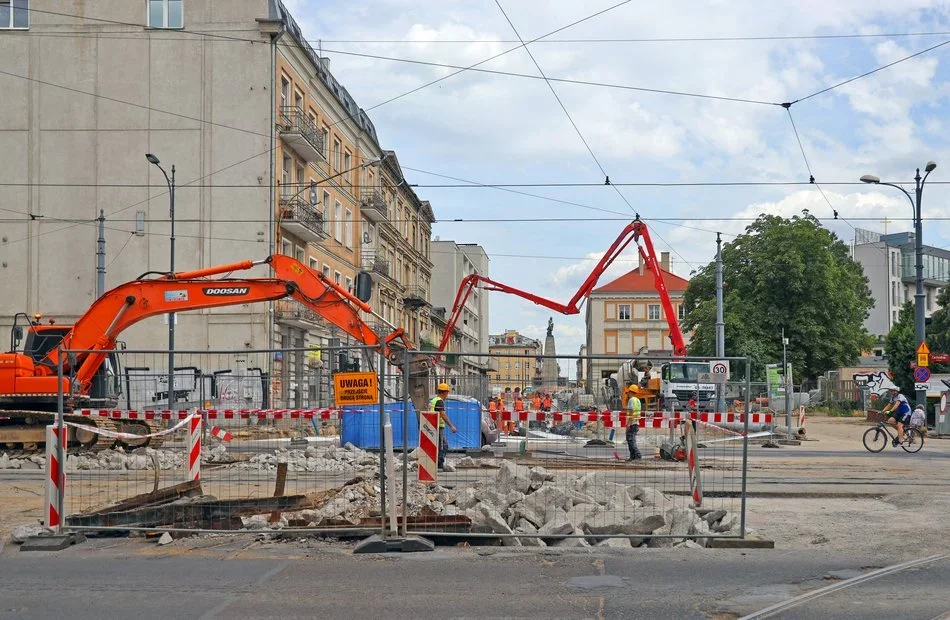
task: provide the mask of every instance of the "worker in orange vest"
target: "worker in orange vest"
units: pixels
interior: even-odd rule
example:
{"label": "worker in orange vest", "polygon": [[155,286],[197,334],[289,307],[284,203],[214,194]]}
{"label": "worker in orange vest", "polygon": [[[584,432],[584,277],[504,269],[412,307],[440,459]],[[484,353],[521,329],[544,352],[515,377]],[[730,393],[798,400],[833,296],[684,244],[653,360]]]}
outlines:
{"label": "worker in orange vest", "polygon": [[539,393],[535,392],[532,397],[532,401],[531,402],[533,410],[537,411],[541,411],[541,399]]}
{"label": "worker in orange vest", "polygon": [[551,411],[552,403],[552,399],[550,394],[545,394],[543,400],[542,407],[544,411]]}

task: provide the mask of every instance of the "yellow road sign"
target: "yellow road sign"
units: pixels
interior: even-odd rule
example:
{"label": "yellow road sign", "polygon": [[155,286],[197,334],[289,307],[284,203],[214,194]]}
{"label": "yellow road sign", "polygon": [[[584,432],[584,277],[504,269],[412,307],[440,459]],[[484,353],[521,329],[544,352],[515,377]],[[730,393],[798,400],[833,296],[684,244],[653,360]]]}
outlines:
{"label": "yellow road sign", "polygon": [[334,382],[335,388],[334,392],[336,406],[368,404],[377,404],[379,399],[377,374],[373,372],[348,372],[334,374]]}
{"label": "yellow road sign", "polygon": [[917,349],[917,367],[929,367],[929,362],[930,350],[925,341],[922,341]]}

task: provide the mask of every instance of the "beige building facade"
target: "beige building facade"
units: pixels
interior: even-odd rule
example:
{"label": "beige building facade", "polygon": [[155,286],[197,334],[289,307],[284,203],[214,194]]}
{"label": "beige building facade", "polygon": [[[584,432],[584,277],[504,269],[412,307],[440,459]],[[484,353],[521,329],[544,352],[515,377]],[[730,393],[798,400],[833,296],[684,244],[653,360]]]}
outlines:
{"label": "beige building facade", "polygon": [[[145,153],[155,153],[168,173],[175,165],[176,270],[190,270],[283,252],[350,289],[359,270],[369,265],[375,280],[372,306],[389,324],[405,328],[413,342],[430,329],[427,309],[432,270],[429,242],[434,212],[404,181],[395,152],[381,148],[375,127],[305,38],[280,0],[217,2],[210,0],[103,1],[70,5],[68,19],[54,0],[28,0],[29,11],[0,24],[0,56],[9,75],[0,75],[0,183],[5,183],[3,206],[18,215],[0,233],[0,331],[15,312],[42,313],[69,324],[96,300],[96,217],[104,213],[106,236],[106,290],[146,273],[169,271],[169,197],[162,172],[145,160]],[[347,341],[344,335],[294,300],[177,314],[177,347],[195,350],[286,347],[313,349]],[[154,316],[122,334],[130,348],[149,349],[167,346],[167,318]],[[276,387],[275,397],[302,406],[313,396],[290,380]],[[272,373],[287,376],[304,372],[304,355],[273,360]],[[306,366],[327,367],[321,356],[307,356]],[[234,276],[269,276],[263,266]],[[376,260],[383,256],[393,268],[382,274]]]}
{"label": "beige building facade", "polygon": [[524,336],[515,330],[506,330],[501,334],[489,336],[489,349],[496,367],[489,375],[492,391],[496,393],[503,392],[506,388],[523,390],[528,387],[541,384],[541,356],[544,350],[541,341]]}

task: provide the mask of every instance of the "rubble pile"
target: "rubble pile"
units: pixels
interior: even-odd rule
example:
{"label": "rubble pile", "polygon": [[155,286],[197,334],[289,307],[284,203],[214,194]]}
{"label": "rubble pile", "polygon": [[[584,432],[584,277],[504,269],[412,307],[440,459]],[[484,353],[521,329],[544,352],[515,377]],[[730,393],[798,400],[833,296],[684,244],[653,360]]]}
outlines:
{"label": "rubble pile", "polygon": [[[255,455],[246,461],[235,463],[230,467],[242,469],[254,469],[263,471],[276,470],[278,463],[287,462],[289,472],[338,472],[359,470],[378,466],[379,456],[363,450],[348,443],[341,448],[336,446],[318,447],[311,446],[303,450],[297,449],[288,450],[281,449],[274,452]],[[222,452],[214,458],[231,458],[226,452]],[[209,462],[231,462],[210,460]]]}
{"label": "rubble pile", "polygon": [[[462,488],[449,501],[429,502],[429,508],[441,515],[462,514],[472,519],[473,531],[516,536],[504,538],[504,544],[513,546],[544,545],[583,547],[595,544],[614,547],[647,546],[658,547],[707,545],[709,535],[716,533],[737,532],[739,525],[737,516],[729,516],[725,510],[707,511],[689,509],[654,488],[638,485],[624,485],[613,482],[609,474],[598,472],[578,477],[570,475],[557,476],[541,467],[530,468],[504,461],[494,479]],[[603,539],[609,535],[622,535],[628,538]],[[671,535],[671,538],[656,538],[660,535]]]}

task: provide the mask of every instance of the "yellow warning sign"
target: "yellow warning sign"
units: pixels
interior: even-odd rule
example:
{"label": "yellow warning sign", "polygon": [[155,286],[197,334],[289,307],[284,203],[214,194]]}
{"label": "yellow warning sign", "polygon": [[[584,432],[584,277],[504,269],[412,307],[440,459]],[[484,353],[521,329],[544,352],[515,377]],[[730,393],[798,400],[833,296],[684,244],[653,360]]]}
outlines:
{"label": "yellow warning sign", "polygon": [[336,406],[371,404],[377,404],[379,399],[377,373],[369,372],[334,373],[335,399]]}
{"label": "yellow warning sign", "polygon": [[929,363],[930,351],[925,341],[922,341],[917,349],[917,366],[924,368],[929,367]]}

